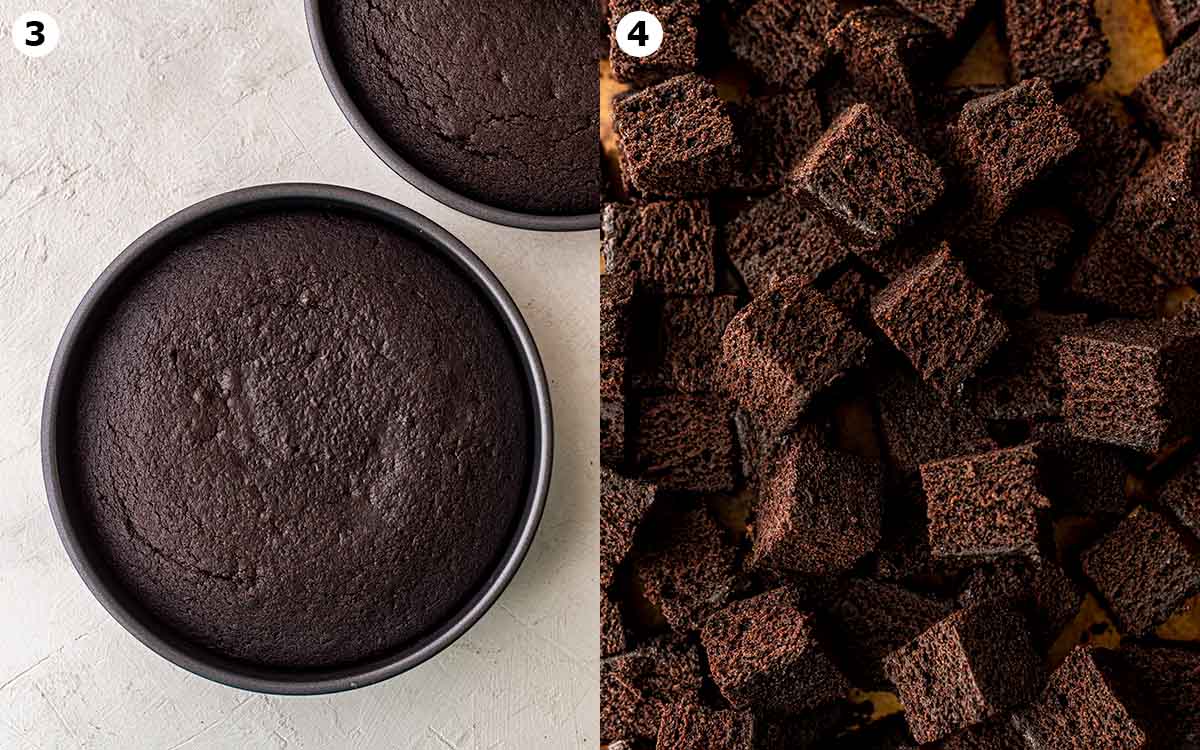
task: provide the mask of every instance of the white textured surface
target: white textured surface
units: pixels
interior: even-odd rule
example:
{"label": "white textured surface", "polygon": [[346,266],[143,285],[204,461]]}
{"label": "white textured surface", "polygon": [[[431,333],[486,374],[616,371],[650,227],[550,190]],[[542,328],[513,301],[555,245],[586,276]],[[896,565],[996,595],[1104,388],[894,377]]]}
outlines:
{"label": "white textured surface", "polygon": [[[496,228],[447,210],[410,188],[375,158],[343,121],[312,60],[300,0],[0,0],[4,45],[0,52],[0,478],[0,748],[162,748],[567,748],[595,746],[598,734],[597,469],[598,240],[595,234],[549,235]],[[206,196],[251,184],[288,180],[320,181],[352,186],[393,198],[427,215],[457,235],[492,267],[522,309],[538,341],[552,385],[557,430],[555,475],[547,514],[528,560],[500,601],[470,633],[432,662],[383,684],[327,698],[277,698],[241,692],[196,678],[154,655],[112,621],[86,590],[61,549],[47,510],[39,464],[38,428],[43,384],[58,337],[80,296],[109,261],[151,224]],[[45,60],[27,60],[7,43],[7,30],[18,14],[34,8],[49,11],[63,27],[62,45]]]}

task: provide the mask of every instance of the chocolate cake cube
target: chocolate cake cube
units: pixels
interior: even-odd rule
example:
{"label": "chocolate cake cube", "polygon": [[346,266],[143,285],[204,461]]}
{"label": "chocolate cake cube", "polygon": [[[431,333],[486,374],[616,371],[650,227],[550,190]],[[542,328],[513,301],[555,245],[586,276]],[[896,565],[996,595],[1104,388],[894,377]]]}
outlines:
{"label": "chocolate cake cube", "polygon": [[950,614],[953,609],[951,603],[927,597],[895,584],[864,579],[852,579],[822,614],[828,623],[829,632],[836,634],[837,652],[856,687],[867,689],[887,689],[888,683],[883,667],[884,658]]}
{"label": "chocolate cake cube", "polygon": [[1080,144],[1077,150],[1064,164],[1059,174],[1069,202],[1093,223],[1099,225],[1104,221],[1126,182],[1144,160],[1149,150],[1148,144],[1137,132],[1118,102],[1086,91],[1075,94],[1063,102],[1062,109],[1070,125],[1080,136]]}
{"label": "chocolate cake cube", "polygon": [[754,414],[763,429],[773,432],[782,432],[795,425],[810,407],[815,397],[839,379],[850,369],[864,363],[869,342],[837,308],[800,280],[787,279],[767,293],[757,297],[735,317],[726,330],[723,341],[722,378],[729,392],[742,408]]}
{"label": "chocolate cake cube", "polygon": [[789,190],[811,203],[849,243],[861,246],[877,245],[892,240],[933,206],[942,195],[943,181],[940,169],[869,107],[859,103],[844,111],[789,175]]}
{"label": "chocolate cake cube", "polygon": [[[701,7],[699,0],[608,0],[610,8],[610,58],[613,77],[618,81],[644,87],[674,76],[685,74],[696,70],[699,58],[699,22]],[[656,16],[663,28],[662,46],[654,54],[639,58],[622,52],[616,33],[617,24],[626,15],[635,11],[644,11]]]}
{"label": "chocolate cake cube", "polygon": [[949,40],[959,39],[964,30],[968,28],[975,15],[980,4],[979,0],[897,0],[897,4],[916,16],[936,27]]}
{"label": "chocolate cake cube", "polygon": [[657,736],[663,713],[674,703],[698,701],[703,678],[699,652],[696,647],[681,639],[661,638],[637,650],[601,660],[601,703],[600,728],[601,742],[620,739],[653,741]]}
{"label": "chocolate cake cube", "polygon": [[1131,468],[1138,463],[1136,454],[1123,448],[1082,440],[1073,436],[1063,422],[1046,422],[1034,425],[1030,438],[1038,442],[1039,454],[1043,457],[1042,474],[1043,487],[1057,515],[1123,517],[1129,509],[1124,487]]}
{"label": "chocolate cake cube", "polygon": [[1200,539],[1200,459],[1194,459],[1185,469],[1167,482],[1159,499],[1159,504],[1165,508],[1198,539]]}
{"label": "chocolate cake cube", "polygon": [[726,532],[711,519],[705,509],[698,509],[677,518],[663,533],[656,537],[654,550],[637,562],[636,575],[640,590],[648,602],[659,610],[671,628],[682,631],[697,630],[708,617],[725,603],[734,589],[737,561],[737,550],[726,538]]}
{"label": "chocolate cake cube", "polygon": [[864,323],[869,320],[869,310],[871,298],[883,288],[884,284],[869,277],[857,268],[847,266],[831,280],[819,285],[824,296],[848,318],[855,323]]}
{"label": "chocolate cake cube", "polygon": [[1005,715],[968,728],[946,739],[937,746],[940,750],[1030,750],[1010,716]]}
{"label": "chocolate cake cube", "polygon": [[626,633],[620,608],[618,603],[611,600],[605,591],[601,589],[601,656],[606,657],[616,655],[625,651],[627,646]]}
{"label": "chocolate cake cube", "polygon": [[618,139],[622,168],[635,189],[644,195],[669,197],[696,195],[711,192],[728,183],[741,155],[730,111],[712,83],[695,73],[673,78],[649,88],[616,100],[613,104],[613,126]]}
{"label": "chocolate cake cube", "polygon": [[815,95],[809,89],[752,98],[735,112],[735,122],[744,158],[742,167],[733,177],[732,187],[749,192],[763,192],[781,189],[792,167],[820,137],[823,131],[821,112]]}
{"label": "chocolate cake cube", "polygon": [[1079,438],[1127,447],[1147,453],[1157,452],[1200,425],[1200,386],[1194,377],[1200,366],[1200,331],[1188,331],[1143,321],[1111,321],[1082,332],[1062,336],[1060,347],[1060,362],[1067,388],[1064,404],[1064,417],[1073,435]]}
{"label": "chocolate cake cube", "polygon": [[1083,331],[1088,319],[1083,315],[1058,315],[1039,312],[1026,319],[1010,321],[1011,336],[989,366],[982,371],[972,390],[978,411],[989,419],[998,420],[1061,418],[1065,389],[1059,359],[1060,340],[1064,334]]}
{"label": "chocolate cake cube", "polygon": [[901,476],[916,474],[921,464],[955,456],[984,452],[998,447],[988,433],[986,423],[973,411],[958,402],[947,403],[934,390],[906,368],[892,368],[877,388],[877,407],[883,443],[890,464]]}
{"label": "chocolate cake cube", "polygon": [[781,191],[755,201],[726,227],[724,244],[731,261],[753,296],[761,296],[785,279],[794,277],[802,284],[812,284],[823,274],[849,257],[849,250],[818,214],[787,192]]}
{"label": "chocolate cake cube", "polygon": [[893,282],[871,303],[872,318],[895,348],[907,357],[922,378],[947,399],[955,397],[963,386],[995,352],[1008,337],[1008,328],[992,307],[992,298],[969,278],[961,262],[952,256],[948,245],[944,244]]}
{"label": "chocolate cake cube", "polygon": [[626,394],[625,360],[621,357],[601,357],[601,382],[600,386],[601,404],[600,417],[601,459],[604,466],[619,467],[624,464],[626,456],[626,422],[625,418]]}
{"label": "chocolate cake cube", "polygon": [[921,743],[935,742],[969,726],[984,721],[1033,698],[1041,687],[1044,678],[1040,658],[1035,652],[1024,615],[1004,603],[990,600],[961,609],[933,626],[885,659],[885,671],[895,685],[912,735]]}
{"label": "chocolate cake cube", "polygon": [[1130,182],[1118,205],[1111,227],[1119,240],[1137,249],[1156,269],[1162,277],[1175,284],[1185,284],[1200,276],[1200,144],[1189,142],[1180,142],[1166,145],[1161,153],[1147,162],[1144,167]]}
{"label": "chocolate cake cube", "polygon": [[641,399],[634,449],[636,465],[642,474],[654,480],[664,489],[713,493],[732,491],[736,482],[736,462],[731,405],[719,397],[672,394]]}
{"label": "chocolate cake cube", "polygon": [[824,67],[828,54],[825,36],[837,23],[841,15],[836,0],[815,0],[799,3],[788,0],[756,0],[729,31],[729,45],[734,54],[753,69],[770,86],[793,90],[803,88]]}
{"label": "chocolate cake cube", "polygon": [[1073,297],[1102,311],[1127,317],[1148,318],[1155,316],[1165,291],[1153,266],[1130,245],[1123,241],[1117,233],[1105,227],[1094,237],[1086,253],[1076,265],[1068,282],[1069,291]]}
{"label": "chocolate cake cube", "polygon": [[606,589],[610,586],[616,568],[622,563],[632,546],[634,534],[656,497],[658,488],[649,483],[624,477],[606,468],[601,470],[601,589]]}
{"label": "chocolate cake cube", "polygon": [[1070,126],[1046,81],[1037,77],[996,94],[975,99],[965,105],[952,132],[954,152],[965,181],[973,196],[974,209],[983,223],[993,223],[1011,207],[1019,195],[1048,174],[1074,152],[1079,142],[1079,136]]}
{"label": "chocolate cake cube", "polygon": [[600,284],[601,296],[601,356],[615,356],[624,354],[631,323],[630,308],[634,292],[634,286],[631,277],[610,273],[601,274]]}
{"label": "chocolate cake cube", "polygon": [[910,13],[885,5],[876,5],[852,11],[827,35],[828,44],[839,53],[842,74],[847,85],[849,101],[868,105],[905,137],[919,143],[922,133],[919,123],[917,83],[925,76],[929,61],[943,45],[943,39],[936,29]]}
{"label": "chocolate cake cube", "polygon": [[726,710],[715,711],[694,703],[676,703],[663,711],[655,750],[709,750],[716,747],[725,750],[755,750],[757,746],[756,721],[751,713]]}
{"label": "chocolate cake cube", "polygon": [[783,454],[761,490],[755,510],[751,565],[783,572],[810,575],[832,575],[850,570],[857,561],[876,547],[881,539],[883,477],[881,467],[870,460],[831,449],[814,435],[797,439]]}
{"label": "chocolate cake cube", "polygon": [[[994,84],[949,86],[926,92],[922,98],[921,107],[923,140],[927,147],[927,153],[941,164],[953,163],[952,130],[957,123],[963,108],[970,101],[1004,91],[1008,86]],[[948,175],[948,183],[953,181],[953,169]],[[946,193],[953,193],[952,186]]]}
{"label": "chocolate cake cube", "polygon": [[968,577],[958,597],[959,606],[965,606],[984,601],[1006,601],[1023,605],[1033,629],[1036,644],[1044,650],[1049,648],[1066,627],[1074,620],[1084,602],[1084,594],[1071,580],[1057,562],[1039,556],[1030,558],[1007,558],[975,569]]}
{"label": "chocolate cake cube", "polygon": [[1100,650],[1080,647],[1073,650],[1052,674],[1044,691],[1033,703],[1014,714],[1013,721],[1025,737],[1029,747],[1045,748],[1049,750],[1082,750],[1086,748],[1104,748],[1108,750],[1138,750],[1149,747],[1150,736],[1147,725],[1133,716],[1139,711],[1131,708],[1132,697],[1111,665],[1111,655]]}
{"label": "chocolate cake cube", "polygon": [[1009,218],[996,227],[989,238],[970,250],[966,258],[966,264],[972,278],[984,289],[993,294],[998,305],[1008,310],[1026,312],[1038,306],[1041,301],[1043,288],[1070,251],[1073,229],[1067,218],[1052,210],[1036,209]]}
{"label": "chocolate cake cube", "polygon": [[617,275],[635,280],[639,289],[649,293],[698,295],[709,294],[715,290],[715,259],[716,229],[708,202],[699,201],[661,201],[637,203],[632,205],[608,204],[604,207],[602,221],[602,249],[608,276]]}
{"label": "chocolate cake cube", "polygon": [[1181,748],[1200,748],[1200,651],[1178,648],[1123,644],[1123,649],[1112,656],[1128,671],[1136,688],[1144,699],[1144,706],[1153,714],[1156,737],[1162,747]]}
{"label": "chocolate cake cube", "polygon": [[631,381],[634,388],[641,391],[660,390],[688,393],[701,393],[715,390],[713,363],[720,360],[722,335],[736,312],[736,298],[730,294],[711,297],[657,297],[641,300],[637,305],[638,330],[631,339],[630,354]]}
{"label": "chocolate cake cube", "polygon": [[1051,504],[1039,488],[1039,459],[1034,445],[1029,444],[980,454],[959,457],[923,464],[920,471],[928,507],[930,543],[935,556],[981,560],[1014,555],[1034,556],[1038,554],[1046,513]]}
{"label": "chocolate cake cube", "polygon": [[753,707],[769,713],[797,713],[839,701],[851,687],[817,638],[814,617],[799,608],[795,592],[787,588],[779,588],[749,599],[730,604],[710,618],[701,632],[701,640],[707,655],[711,675],[722,695],[735,708]]}
{"label": "chocolate cake cube", "polygon": [[1138,85],[1132,95],[1134,103],[1160,134],[1171,138],[1188,139],[1200,136],[1200,36],[1195,35],[1177,47],[1162,65],[1147,75]]}
{"label": "chocolate cake cube", "polygon": [[1093,0],[1004,0],[1004,22],[1013,73],[1018,80],[1041,78],[1063,88],[1080,86],[1101,79],[1110,67],[1109,46],[1095,11]]}
{"label": "chocolate cake cube", "polygon": [[1183,608],[1190,597],[1200,593],[1200,559],[1192,547],[1194,540],[1187,538],[1160,513],[1140,506],[1082,556],[1083,570],[1099,591],[1111,613],[1125,633],[1141,635],[1160,625]]}
{"label": "chocolate cake cube", "polygon": [[1169,49],[1192,34],[1200,24],[1200,4],[1193,0],[1151,0],[1150,4],[1165,45]]}

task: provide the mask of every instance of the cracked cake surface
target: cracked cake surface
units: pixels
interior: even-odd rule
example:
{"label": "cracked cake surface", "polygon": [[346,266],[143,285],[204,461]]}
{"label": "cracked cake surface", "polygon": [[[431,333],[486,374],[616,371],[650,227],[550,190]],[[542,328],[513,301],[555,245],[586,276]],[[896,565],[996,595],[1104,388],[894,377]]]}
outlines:
{"label": "cracked cake surface", "polygon": [[353,663],[404,645],[446,621],[481,584],[508,543],[525,495],[532,453],[531,408],[515,354],[493,308],[450,264],[396,228],[347,213],[282,210],[231,219],[173,242],[158,262],[130,282],[118,303],[105,316],[81,365],[80,387],[74,408],[73,455],[83,513],[116,579],[149,613],[188,640],[229,658],[270,666],[313,667]]}
{"label": "cracked cake surface", "polygon": [[470,198],[508,210],[545,215],[578,215],[599,211],[599,171],[595,148],[599,130],[597,64],[603,51],[600,36],[602,17],[597,4],[575,0],[509,0],[503,3],[473,3],[456,0],[334,0],[322,4],[325,32],[340,75],[356,105],[380,136],[421,173]]}

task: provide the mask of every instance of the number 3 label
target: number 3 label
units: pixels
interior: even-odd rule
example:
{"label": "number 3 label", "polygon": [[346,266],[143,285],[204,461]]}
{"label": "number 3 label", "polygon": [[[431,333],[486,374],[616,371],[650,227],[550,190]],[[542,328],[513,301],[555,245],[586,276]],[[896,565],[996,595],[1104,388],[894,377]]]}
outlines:
{"label": "number 3 label", "polygon": [[639,58],[646,57],[653,54],[659,50],[663,41],[664,33],[662,25],[654,15],[644,11],[635,11],[626,15],[619,21],[616,32],[616,37],[620,50],[628,55]]}
{"label": "number 3 label", "polygon": [[14,46],[22,53],[30,57],[37,58],[49,55],[58,45],[60,38],[60,31],[57,23],[54,18],[44,12],[34,11],[22,14],[16,21],[12,28],[12,38]]}

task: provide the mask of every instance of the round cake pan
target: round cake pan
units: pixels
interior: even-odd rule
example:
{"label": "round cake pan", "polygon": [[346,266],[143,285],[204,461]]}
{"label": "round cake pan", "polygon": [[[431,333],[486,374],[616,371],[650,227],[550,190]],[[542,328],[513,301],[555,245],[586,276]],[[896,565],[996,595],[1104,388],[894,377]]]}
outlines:
{"label": "round cake pan", "polygon": [[[520,566],[534,538],[546,501],[552,465],[552,415],[547,381],[534,340],[512,299],[488,267],[455,237],[425,217],[386,199],[346,188],[311,184],[279,184],[249,188],[207,199],[167,219],[139,238],[109,265],[86,294],[69,322],[54,358],[45,395],[41,430],[43,469],[51,512],[68,555],[91,592],[117,621],[148,647],[177,665],[206,678],[241,689],[280,694],[320,694],[356,688],[398,675],[429,659],[460,637],[495,603]],[[344,210],[395,226],[450,262],[475,284],[482,298],[490,302],[509,335],[527,385],[532,414],[532,452],[527,489],[512,537],[485,581],[444,624],[418,640],[370,662],[339,668],[304,670],[270,668],[233,661],[191,643],[154,619],[113,577],[82,516],[71,474],[72,399],[80,376],[80,366],[101,321],[123,295],[128,282],[158,261],[176,240],[213,223],[249,213],[279,208],[320,208]]]}
{"label": "round cake pan", "polygon": [[502,209],[468,197],[439,183],[418,169],[386,141],[372,125],[352,98],[337,68],[325,33],[321,10],[321,0],[305,0],[305,10],[310,38],[320,70],[338,106],[359,136],[383,162],[404,179],[425,194],[445,205],[479,219],[504,226],[539,231],[577,231],[599,229],[601,221],[600,213],[571,216],[538,215]]}

